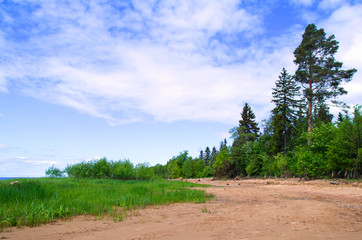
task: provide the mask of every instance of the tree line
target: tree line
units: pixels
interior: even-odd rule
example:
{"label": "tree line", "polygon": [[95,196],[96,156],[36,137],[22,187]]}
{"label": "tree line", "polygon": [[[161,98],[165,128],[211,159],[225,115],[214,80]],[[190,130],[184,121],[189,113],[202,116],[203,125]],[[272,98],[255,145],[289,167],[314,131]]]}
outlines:
{"label": "tree line", "polygon": [[[300,44],[294,52],[294,63],[298,66],[294,75],[289,74],[285,68],[282,69],[273,89],[271,101],[275,104],[270,117],[264,121],[264,133],[260,132],[259,124],[255,120],[255,115],[248,103],[244,105],[238,127],[233,128],[230,132],[234,140],[232,146],[224,151],[223,158],[215,163],[215,175],[220,177],[251,176],[293,176],[319,178],[324,177],[335,177],[358,178],[361,173],[361,167],[358,160],[362,157],[361,140],[361,106],[355,106],[352,116],[348,115],[347,105],[336,99],[340,96],[348,93],[340,84],[351,81],[356,69],[342,70],[342,63],[337,61],[334,56],[339,47],[334,35],[327,37],[323,29],[318,29],[313,23],[306,27]],[[330,112],[329,102],[344,109],[338,116],[337,121],[333,122],[333,116]]]}
{"label": "tree line", "polygon": [[[226,139],[220,143],[219,149],[206,147],[197,158],[193,158],[185,151],[169,160],[166,165],[159,164],[152,166],[146,163],[134,166],[129,160],[122,160],[115,162],[104,159],[91,162],[84,162],[68,166],[64,171],[52,167],[47,174],[49,176],[62,174],[66,172],[68,176],[81,177],[128,179],[177,178],[198,178],[211,176],[232,178],[238,176],[282,177],[293,176],[309,178],[334,177],[355,178],[361,177],[362,169],[359,160],[362,156],[361,139],[362,125],[361,106],[356,105],[351,116],[348,112],[348,106],[337,98],[348,93],[341,84],[351,81],[356,69],[341,70],[343,63],[337,61],[334,56],[337,52],[339,47],[334,35],[327,36],[323,29],[319,29],[313,24],[309,24],[306,28],[300,44],[294,51],[294,61],[298,69],[292,75],[283,67],[272,91],[272,101],[275,105],[269,118],[263,121],[263,131],[261,131],[254,112],[248,103],[244,104],[238,126],[231,129],[230,133],[233,140],[231,147],[227,145]],[[330,104],[341,107],[342,111],[335,122],[330,111]]]}

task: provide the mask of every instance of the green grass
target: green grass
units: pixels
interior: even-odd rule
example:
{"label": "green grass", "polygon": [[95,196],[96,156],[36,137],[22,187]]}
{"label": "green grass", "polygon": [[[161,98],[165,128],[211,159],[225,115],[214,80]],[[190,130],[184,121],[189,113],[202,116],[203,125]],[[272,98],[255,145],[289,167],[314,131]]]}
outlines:
{"label": "green grass", "polygon": [[201,185],[184,182],[160,180],[154,181],[126,181],[99,179],[81,179],[79,180],[67,178],[57,179],[43,178],[41,179],[18,179],[19,184],[9,185],[10,181],[0,181],[0,231],[15,226],[19,227],[24,225],[33,227],[42,224],[65,218],[70,218],[75,215],[93,215],[98,218],[102,218],[106,215],[111,216],[115,221],[119,221],[139,208],[143,208],[150,205],[157,205],[181,202],[205,202],[210,196],[206,195],[204,191],[189,188]]}

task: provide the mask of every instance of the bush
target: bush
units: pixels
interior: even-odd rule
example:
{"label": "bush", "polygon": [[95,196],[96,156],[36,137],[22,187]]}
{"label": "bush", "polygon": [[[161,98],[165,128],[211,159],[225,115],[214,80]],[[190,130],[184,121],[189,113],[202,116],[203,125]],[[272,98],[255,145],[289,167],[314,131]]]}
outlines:
{"label": "bush", "polygon": [[45,173],[46,173],[46,175],[47,177],[56,178],[64,177],[64,171],[61,170],[57,168],[53,165],[53,166],[48,168]]}
{"label": "bush", "polygon": [[111,166],[112,170],[112,178],[117,179],[130,180],[135,178],[135,172],[133,164],[127,159],[122,161],[112,162]]}
{"label": "bush", "polygon": [[136,179],[139,180],[150,180],[156,177],[155,176],[155,175],[152,168],[149,165],[149,163],[140,163],[136,165],[135,170]]}

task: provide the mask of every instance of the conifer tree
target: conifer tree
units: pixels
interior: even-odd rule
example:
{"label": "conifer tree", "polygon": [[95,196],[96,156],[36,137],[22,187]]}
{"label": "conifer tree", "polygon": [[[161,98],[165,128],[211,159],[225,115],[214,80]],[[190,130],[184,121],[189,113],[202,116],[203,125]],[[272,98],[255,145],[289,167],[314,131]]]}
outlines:
{"label": "conifer tree", "polygon": [[260,136],[259,131],[258,123],[255,120],[255,115],[254,113],[248,104],[249,103],[245,103],[243,110],[241,114],[241,120],[239,120],[239,126],[237,130],[240,138],[244,138],[242,139],[246,141],[251,141],[253,142]]}
{"label": "conifer tree", "polygon": [[210,159],[209,166],[212,166],[216,159],[218,152],[216,149],[216,147],[214,146],[211,153]]}
{"label": "conifer tree", "polygon": [[[357,69],[341,70],[343,63],[335,60],[334,55],[337,51],[339,47],[334,35],[332,35],[327,38],[324,29],[317,29],[314,24],[309,24],[305,30],[301,44],[295,49],[294,54],[295,59],[294,62],[298,67],[295,74],[296,81],[300,83],[304,89],[304,95],[308,104],[308,110],[307,114],[308,118],[308,132],[312,132],[312,117],[313,105],[317,103],[323,103],[329,99],[335,99],[339,96],[348,93],[343,87],[339,86],[343,81],[347,82],[351,80]],[[333,100],[331,101],[337,104],[342,104],[334,100]]]}
{"label": "conifer tree", "polygon": [[236,174],[245,174],[245,168],[247,165],[247,161],[245,158],[245,149],[242,148],[247,144],[255,142],[258,138],[260,136],[258,124],[255,120],[255,114],[247,103],[245,103],[241,115],[241,119],[239,122],[239,126],[230,130],[234,139],[231,150],[231,162],[235,167],[229,174],[230,177]]}
{"label": "conifer tree", "polygon": [[202,149],[200,152],[199,159],[204,160],[204,153]]}
{"label": "conifer tree", "polygon": [[272,111],[271,128],[272,128],[274,152],[275,153],[283,151],[285,156],[287,149],[287,145],[291,136],[295,131],[294,123],[296,119],[297,109],[300,105],[301,101],[295,98],[299,96],[299,90],[300,88],[285,68],[283,68],[278,80],[275,82],[276,86],[273,90],[272,94],[273,98],[272,100],[276,105]]}
{"label": "conifer tree", "polygon": [[207,146],[205,150],[205,154],[204,159],[205,165],[208,166],[210,161],[211,153],[210,148]]}

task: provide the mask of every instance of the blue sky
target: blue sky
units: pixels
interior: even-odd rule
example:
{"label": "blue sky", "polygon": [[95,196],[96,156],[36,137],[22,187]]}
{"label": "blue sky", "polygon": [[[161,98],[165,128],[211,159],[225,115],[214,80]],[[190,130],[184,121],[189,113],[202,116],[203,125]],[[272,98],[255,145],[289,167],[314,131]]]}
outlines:
{"label": "blue sky", "polygon": [[226,137],[230,142],[228,130],[238,124],[243,104],[247,102],[252,106],[258,121],[268,118],[272,109],[271,90],[283,66],[292,74],[295,69],[293,62],[293,51],[299,44],[305,28],[309,23],[315,23],[318,28],[324,28],[328,35],[334,34],[340,43],[340,48],[336,58],[344,63],[344,68],[355,68],[359,70],[352,81],[344,86],[350,93],[342,99],[350,105],[361,104],[362,82],[361,78],[362,60],[362,1],[332,0],[250,1],[223,0],[111,1],[102,0],[96,1],[0,0],[0,177],[43,177],[46,169],[53,165],[62,169],[70,164],[106,156],[109,160],[130,159],[134,164],[148,162],[152,165],[159,163],[163,164],[183,150],[188,150],[192,156],[197,157],[199,152],[207,146],[217,146]]}

